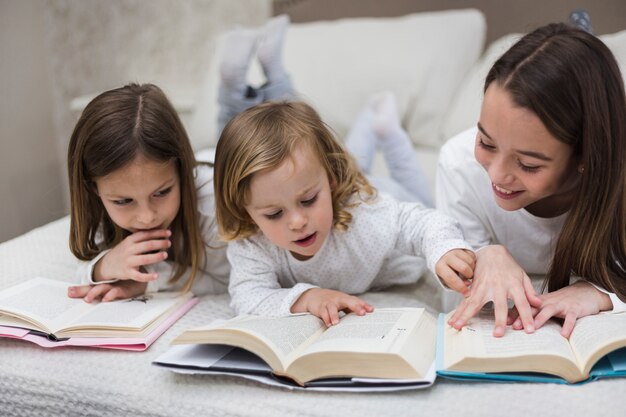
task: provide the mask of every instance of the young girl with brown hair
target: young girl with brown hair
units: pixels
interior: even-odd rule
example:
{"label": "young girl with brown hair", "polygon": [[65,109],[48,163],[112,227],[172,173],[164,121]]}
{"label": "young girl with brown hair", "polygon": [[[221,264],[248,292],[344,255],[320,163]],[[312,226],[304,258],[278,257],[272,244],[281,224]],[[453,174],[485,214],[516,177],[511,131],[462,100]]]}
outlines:
{"label": "young girl with brown hair", "polygon": [[84,285],[68,288],[69,297],[83,297],[87,303],[99,298],[105,301],[129,297],[167,287],[186,289],[193,287],[195,293],[213,293],[226,291],[229,268],[225,255],[225,245],[219,241],[214,216],[212,170],[209,165],[197,163],[185,130],[175,110],[161,89],[151,84],[130,84],[100,94],[87,105],[75,127],[68,149],[68,167],[71,203],[70,247],[74,255],[84,262],[77,273]]}
{"label": "young girl with brown hair", "polygon": [[[607,310],[626,311],[626,120],[626,101],[622,76],[614,56],[603,42],[586,31],[563,24],[550,24],[527,34],[497,60],[486,78],[482,108],[477,128],[451,139],[442,149],[438,169],[437,206],[459,220],[465,235],[477,252],[478,262],[469,296],[458,307],[449,323],[459,330],[488,301],[494,302],[496,325],[494,335],[503,336],[507,322],[507,299],[513,300],[515,307],[508,319],[513,328],[534,331],[552,317],[563,318],[562,336],[570,336],[577,318]],[[545,275],[548,294],[537,295],[527,274]]]}

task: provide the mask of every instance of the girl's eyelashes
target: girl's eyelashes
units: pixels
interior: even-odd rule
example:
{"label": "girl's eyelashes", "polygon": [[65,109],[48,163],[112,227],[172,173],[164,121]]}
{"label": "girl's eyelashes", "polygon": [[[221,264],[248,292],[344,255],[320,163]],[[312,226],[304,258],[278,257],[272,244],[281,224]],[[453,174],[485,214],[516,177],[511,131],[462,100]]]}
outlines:
{"label": "girl's eyelashes", "polygon": [[[278,219],[282,216],[283,212],[283,210],[282,209],[275,212],[267,214],[264,214],[264,217],[270,220],[274,220]],[[300,203],[301,205],[306,207],[311,206],[317,201],[318,195],[319,194],[315,194],[312,198],[304,200],[303,199]]]}
{"label": "girl's eyelashes", "polygon": [[[523,164],[518,158],[516,162],[519,168],[526,172],[533,173],[538,171],[541,167],[542,166],[532,166]],[[496,147],[492,145],[490,145],[484,142],[482,136],[478,136],[478,145],[485,150],[490,152],[494,152],[496,151]]]}
{"label": "girl's eyelashes", "polygon": [[300,203],[305,206],[309,206],[314,204],[316,201],[318,196],[317,194],[310,199],[304,200]]}
{"label": "girl's eyelashes", "polygon": [[270,214],[266,214],[265,217],[270,220],[274,220],[280,218],[282,214],[282,210],[280,210],[278,211]]}
{"label": "girl's eyelashes", "polygon": [[481,147],[486,150],[490,151],[494,151],[495,150],[495,146],[489,145],[484,142],[482,138],[482,137],[479,136],[478,142],[480,147]]}
{"label": "girl's eyelashes", "polygon": [[541,167],[539,166],[531,166],[523,164],[521,161],[517,160],[517,163],[519,167],[523,170],[527,172],[533,173],[538,171]]}
{"label": "girl's eyelashes", "polygon": [[123,206],[125,206],[129,204],[134,200],[130,199],[120,199],[118,200],[112,200],[112,203],[116,205]]}
{"label": "girl's eyelashes", "polygon": [[171,192],[172,188],[172,186],[169,187],[158,192],[153,195],[156,197],[162,197],[167,195]]}

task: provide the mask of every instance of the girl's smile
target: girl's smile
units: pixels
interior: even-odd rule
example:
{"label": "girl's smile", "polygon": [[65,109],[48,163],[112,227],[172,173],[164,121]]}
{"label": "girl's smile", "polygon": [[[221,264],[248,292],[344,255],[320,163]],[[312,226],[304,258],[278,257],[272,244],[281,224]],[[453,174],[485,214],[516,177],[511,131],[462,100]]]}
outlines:
{"label": "girl's smile", "polygon": [[524,209],[539,217],[553,217],[561,214],[569,209],[579,176],[576,167],[577,162],[572,154],[572,148],[552,135],[537,116],[529,110],[515,104],[511,98],[510,93],[496,83],[492,83],[485,93],[479,121],[475,149],[475,157],[487,172],[491,182],[493,194],[496,202],[502,209],[509,211]]}

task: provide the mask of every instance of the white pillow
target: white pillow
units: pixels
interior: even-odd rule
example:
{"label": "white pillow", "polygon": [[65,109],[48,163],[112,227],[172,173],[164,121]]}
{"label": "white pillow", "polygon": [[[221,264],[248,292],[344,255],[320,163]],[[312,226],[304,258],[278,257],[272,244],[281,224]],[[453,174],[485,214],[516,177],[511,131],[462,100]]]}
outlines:
{"label": "white pillow", "polygon": [[625,30],[611,34],[609,34],[598,36],[609,48],[614,55],[619,66],[623,78],[626,84],[626,30]]}
{"label": "white pillow", "polygon": [[446,116],[442,127],[441,134],[443,141],[454,136],[470,127],[476,125],[479,117],[483,96],[484,81],[493,63],[517,41],[521,38],[522,34],[514,33],[500,38],[491,44],[469,72],[463,81],[462,85],[458,90]]}
{"label": "white pillow", "polygon": [[[395,92],[404,126],[416,143],[439,146],[442,138],[439,133],[442,122],[456,90],[465,75],[479,57],[485,37],[486,26],[483,14],[476,9],[466,9],[414,14],[395,18],[356,18],[289,25],[285,42],[284,59],[287,70],[292,76],[296,90],[321,113],[324,120],[342,137],[346,134],[355,117],[370,96],[381,91]],[[216,143],[217,97],[219,59],[213,59],[198,100],[196,110],[191,120],[190,133],[195,149]],[[252,69],[251,80],[262,82],[257,65]],[[215,51],[215,57],[221,57],[221,39]]]}
{"label": "white pillow", "polygon": [[[523,34],[517,33],[503,36],[491,44],[480,59],[476,63],[465,79],[454,100],[444,123],[442,130],[443,140],[450,138],[476,124],[479,118],[483,95],[484,82],[488,72],[495,61],[515,43]],[[598,37],[609,47],[616,58],[623,76],[626,81],[626,30],[612,34],[602,35]]]}

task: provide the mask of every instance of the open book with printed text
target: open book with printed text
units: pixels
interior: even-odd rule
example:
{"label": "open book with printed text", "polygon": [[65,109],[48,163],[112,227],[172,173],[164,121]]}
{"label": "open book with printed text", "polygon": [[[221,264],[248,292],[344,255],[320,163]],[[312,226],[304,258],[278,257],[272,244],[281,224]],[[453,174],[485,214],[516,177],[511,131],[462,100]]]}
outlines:
{"label": "open book with printed text", "polygon": [[496,338],[492,336],[494,326],[493,311],[483,312],[471,320],[460,332],[445,324],[448,317],[441,315],[439,323],[438,375],[461,379],[522,380],[526,381],[576,383],[606,377],[626,376],[626,314],[622,313],[615,314],[605,313],[579,318],[569,340],[560,335],[561,325],[557,321],[551,320],[531,334],[508,327],[504,337]]}
{"label": "open book with printed text", "polygon": [[[363,384],[383,385],[388,382],[398,387],[403,384],[416,385],[431,385],[434,375],[436,317],[423,309],[403,308],[381,309],[364,316],[350,314],[343,317],[338,324],[327,328],[319,318],[309,314],[294,315],[283,317],[240,316],[220,324],[191,329],[184,332],[174,340],[173,344],[211,344],[217,346],[228,346],[217,359],[227,359],[231,365],[233,356],[225,357],[235,347],[254,354],[267,365],[266,369],[284,381],[289,380],[300,386],[329,386]],[[225,367],[223,361],[211,361],[206,368],[217,368],[227,373],[257,372],[261,367],[250,366],[246,369],[239,366]],[[155,365],[175,368],[179,362],[161,358],[155,361]],[[186,362],[187,366],[198,368],[198,364]],[[242,352],[236,353],[238,359],[243,359]],[[429,380],[429,370],[432,374]]]}
{"label": "open book with printed text", "polygon": [[429,376],[430,367],[436,362],[436,375],[448,378],[468,380],[495,380],[576,383],[607,377],[626,376],[626,314],[599,314],[579,319],[570,340],[560,336],[561,325],[556,321],[550,321],[531,335],[508,327],[504,337],[496,338],[492,336],[494,324],[493,311],[484,311],[459,332],[446,324],[446,315],[440,314],[438,319],[424,309],[406,308],[382,308],[364,316],[349,314],[343,317],[338,324],[327,329],[319,319],[311,315],[295,315],[284,317],[241,316],[222,323],[187,330],[174,340],[175,346],[152,363],[177,372],[235,375],[274,385],[303,387],[356,386],[374,387],[398,383],[393,389],[415,388],[418,381],[427,386],[434,382],[434,376]]}
{"label": "open book with printed text", "polygon": [[13,287],[0,291],[0,336],[20,339],[32,342],[44,347],[77,346],[87,346],[131,350],[144,350],[198,301],[191,293],[162,293],[148,294],[131,299],[108,302],[87,303],[80,299],[72,299],[67,296],[68,283],[39,277],[27,281]]}

